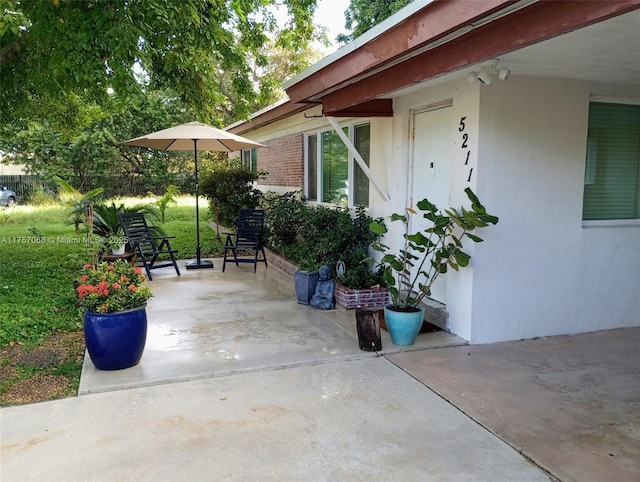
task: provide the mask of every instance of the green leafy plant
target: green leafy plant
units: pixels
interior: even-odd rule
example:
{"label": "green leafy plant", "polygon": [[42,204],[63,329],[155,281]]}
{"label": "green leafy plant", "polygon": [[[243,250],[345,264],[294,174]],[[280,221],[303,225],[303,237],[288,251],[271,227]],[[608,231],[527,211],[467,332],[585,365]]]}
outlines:
{"label": "green leafy plant", "polygon": [[[369,230],[369,225],[373,220],[366,212],[364,207],[355,208],[355,214],[345,207],[331,207],[306,204],[295,191],[285,194],[265,193],[260,205],[266,210],[264,242],[271,250],[295,262],[301,271],[313,271],[324,265],[335,266],[337,262],[342,261],[346,268],[343,276],[337,280],[349,288],[366,288],[383,283],[382,277],[372,270],[368,247],[377,237]],[[382,219],[377,220],[383,226]]]}
{"label": "green leafy plant", "polygon": [[140,267],[134,267],[121,259],[113,263],[100,263],[96,265],[86,264],[82,268],[76,289],[79,306],[89,312],[96,313],[113,313],[143,306],[152,295],[150,289],[143,284],[146,279]]}
{"label": "green leafy plant", "polygon": [[75,232],[79,234],[79,228],[80,224],[86,223],[86,215],[87,207],[105,190],[102,188],[97,188],[84,194],[79,191],[66,181],[58,176],[54,176],[54,180],[59,186],[59,196],[63,203],[69,207],[68,212],[69,218],[69,222],[75,226]]}
{"label": "green leafy plant", "polygon": [[[121,224],[118,215],[124,213],[142,213],[153,218],[157,218],[158,211],[153,205],[141,203],[131,206],[127,206],[123,203],[116,205],[113,200],[110,204],[104,203],[100,203],[92,205],[93,215],[92,234],[96,236],[99,248],[103,253],[118,247],[126,242]],[[158,235],[162,234],[161,229],[153,227],[159,231]]]}
{"label": "green leafy plant", "polygon": [[258,179],[258,174],[239,168],[221,169],[203,175],[200,184],[200,191],[209,201],[210,215],[218,222],[224,226],[230,227],[236,224],[238,214],[240,209],[253,209],[257,207],[262,193],[253,187],[253,183]]}
{"label": "green leafy plant", "polygon": [[161,220],[164,225],[165,222],[165,213],[170,203],[171,204],[177,204],[175,197],[180,194],[180,190],[178,186],[172,184],[167,187],[165,194],[155,202],[156,205],[160,211],[161,215]]}
{"label": "green leafy plant", "polygon": [[[372,245],[373,249],[384,254],[379,262],[384,278],[389,287],[392,303],[391,309],[395,311],[417,311],[417,306],[423,299],[431,294],[431,287],[439,275],[446,273],[449,267],[456,271],[469,265],[470,255],[462,250],[464,237],[476,243],[484,240],[472,233],[477,228],[486,227],[490,224],[495,225],[498,221],[497,217],[489,214],[469,187],[464,190],[472,204],[471,211],[462,207],[458,210],[452,208],[442,211],[427,199],[418,202],[416,206],[427,220],[431,221],[431,225],[423,230],[413,233],[409,232],[409,215],[393,214],[391,220],[405,223],[404,246],[398,253],[389,253],[389,247],[380,241],[380,237],[387,233],[386,227],[375,221],[370,224],[370,230],[379,237]],[[408,207],[407,212],[414,215],[419,213]]]}

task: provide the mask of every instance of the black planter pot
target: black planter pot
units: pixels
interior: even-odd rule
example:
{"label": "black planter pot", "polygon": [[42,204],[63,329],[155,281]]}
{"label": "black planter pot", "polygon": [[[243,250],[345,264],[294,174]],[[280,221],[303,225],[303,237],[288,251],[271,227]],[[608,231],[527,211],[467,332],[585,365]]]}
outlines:
{"label": "black planter pot", "polygon": [[310,272],[300,271],[296,271],[294,274],[294,285],[298,303],[301,304],[308,305],[315,292],[315,290],[319,277],[319,272],[317,271]]}

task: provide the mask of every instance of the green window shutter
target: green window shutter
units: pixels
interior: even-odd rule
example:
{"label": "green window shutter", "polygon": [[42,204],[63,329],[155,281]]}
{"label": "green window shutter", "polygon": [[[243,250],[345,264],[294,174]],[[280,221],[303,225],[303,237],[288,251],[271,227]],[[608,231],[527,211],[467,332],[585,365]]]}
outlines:
{"label": "green window shutter", "polygon": [[633,105],[593,102],[590,105],[583,210],[583,220],[608,220],[640,218],[640,106]]}

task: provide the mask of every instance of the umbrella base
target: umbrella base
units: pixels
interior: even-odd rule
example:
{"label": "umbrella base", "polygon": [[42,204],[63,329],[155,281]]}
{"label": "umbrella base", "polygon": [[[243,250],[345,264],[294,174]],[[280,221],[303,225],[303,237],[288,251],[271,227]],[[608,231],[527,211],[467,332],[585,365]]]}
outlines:
{"label": "umbrella base", "polygon": [[202,260],[198,261],[191,261],[186,263],[186,268],[187,270],[194,269],[213,268],[213,262],[211,261],[205,260]]}

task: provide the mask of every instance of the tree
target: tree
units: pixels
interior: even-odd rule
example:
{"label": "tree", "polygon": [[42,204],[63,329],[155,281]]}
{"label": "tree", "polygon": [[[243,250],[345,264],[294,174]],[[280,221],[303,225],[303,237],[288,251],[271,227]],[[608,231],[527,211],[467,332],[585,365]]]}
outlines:
{"label": "tree", "polygon": [[[226,118],[245,118],[273,95],[274,85],[270,78],[258,83],[252,73],[269,65],[269,60],[261,49],[272,38],[275,46],[296,53],[302,52],[316,34],[312,21],[317,0],[86,0],[1,0],[0,41],[0,100],[1,104],[0,119],[4,123],[23,118],[35,119],[40,106],[64,103],[72,93],[98,105],[109,104],[108,88],[123,96],[135,96],[156,90],[172,91],[200,120],[220,126]],[[284,29],[278,30],[271,7],[281,3],[287,8],[290,20]],[[306,66],[301,56],[292,54],[294,72]]]}
{"label": "tree", "polygon": [[413,0],[351,0],[349,7],[345,12],[345,28],[353,32],[347,35],[343,34],[338,35],[337,40],[343,44],[347,43],[355,39],[386,19],[399,10],[411,2]]}
{"label": "tree", "polygon": [[0,128],[0,149],[9,155],[14,162],[26,164],[28,171],[49,177],[58,176],[68,181],[74,188],[83,191],[102,186],[108,195],[125,194],[143,194],[148,191],[161,192],[170,184],[189,180],[193,171],[193,159],[185,153],[170,153],[153,150],[146,151],[119,146],[120,141],[192,119],[180,100],[156,93],[123,100],[114,95],[108,104],[100,106],[73,94],[67,96],[68,102],[52,105],[48,118],[26,122],[15,121]]}

